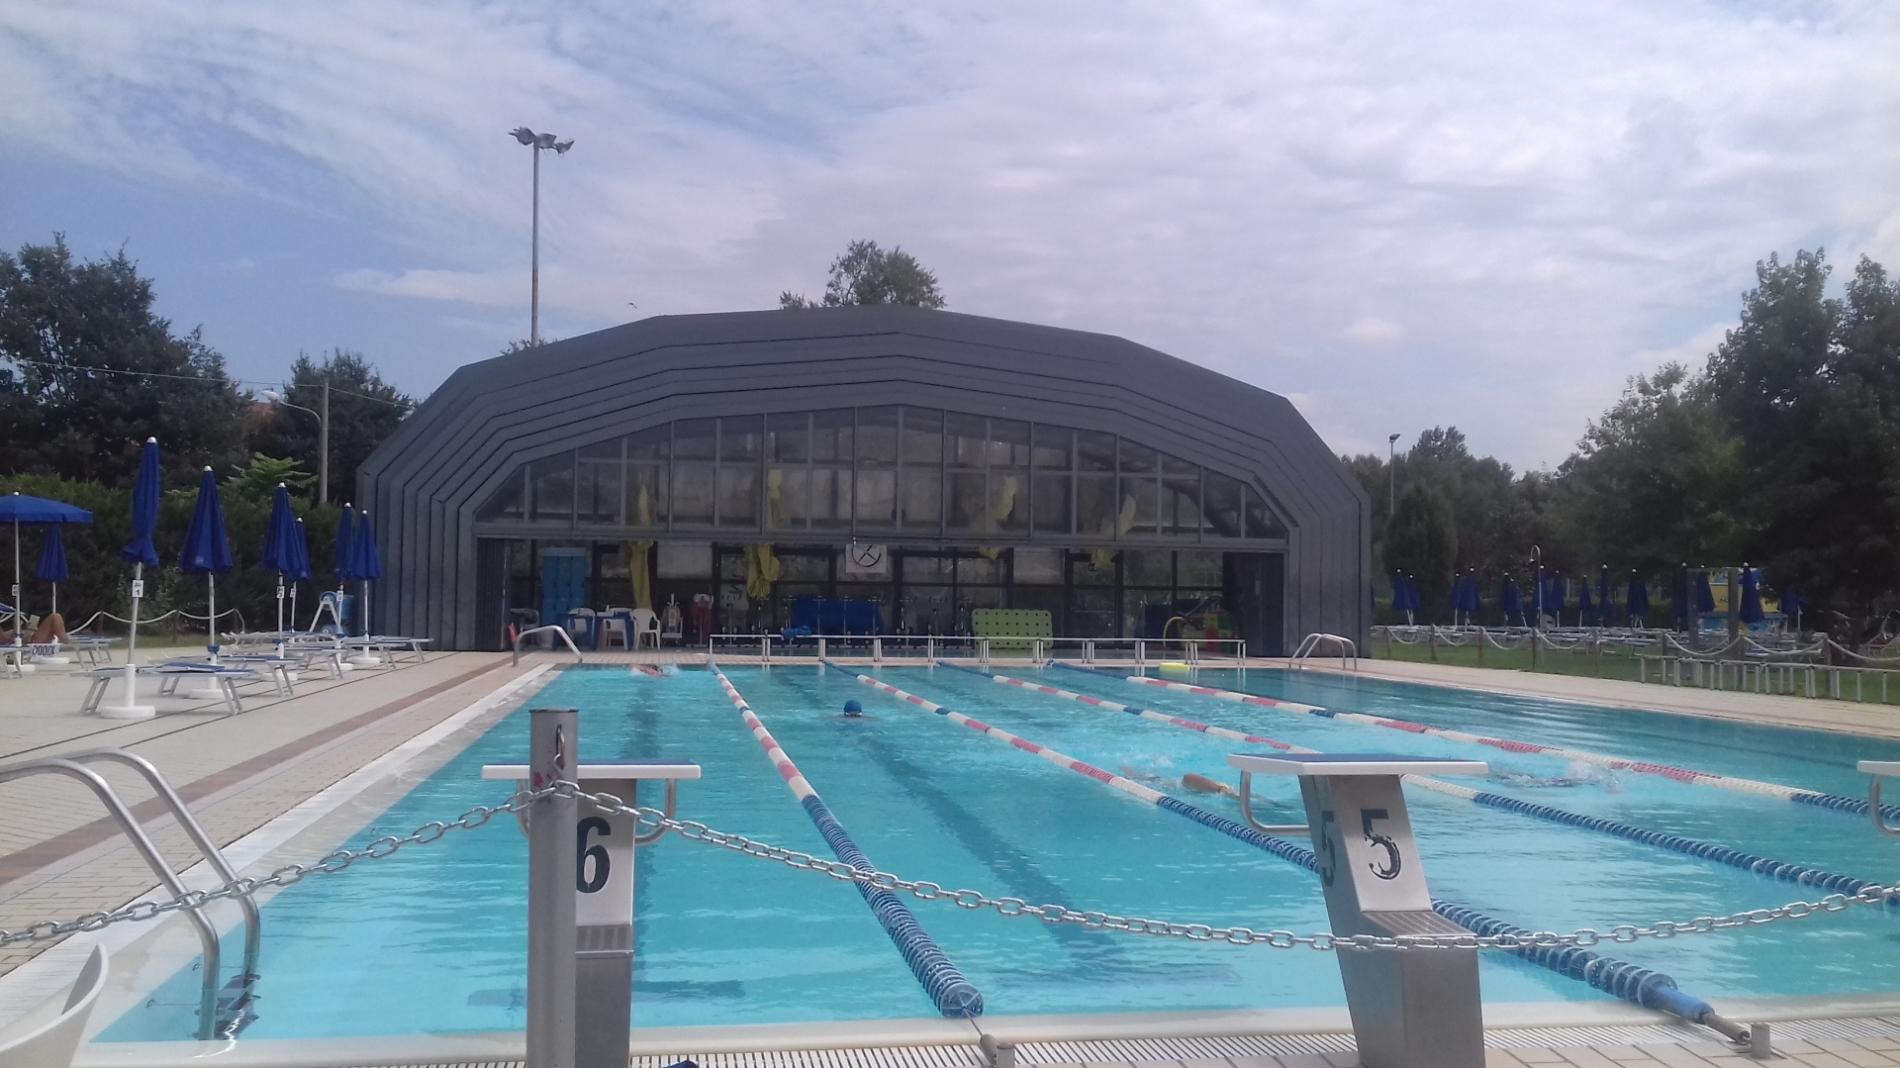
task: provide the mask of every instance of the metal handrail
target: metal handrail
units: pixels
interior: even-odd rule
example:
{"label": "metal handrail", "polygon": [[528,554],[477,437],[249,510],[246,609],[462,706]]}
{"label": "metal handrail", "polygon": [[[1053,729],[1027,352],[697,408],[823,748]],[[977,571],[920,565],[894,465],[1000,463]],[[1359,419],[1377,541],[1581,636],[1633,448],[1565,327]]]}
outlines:
{"label": "metal handrail", "polygon": [[565,627],[556,623],[532,628],[519,632],[514,639],[511,666],[518,666],[522,647],[523,640],[535,634],[550,632],[558,634],[574,654],[577,663],[584,663],[584,658]]}
{"label": "metal handrail", "polygon": [[1255,819],[1251,804],[1252,772],[1244,770],[1240,774],[1240,783],[1238,795],[1238,805],[1248,826],[1264,834],[1275,835],[1310,834],[1310,827],[1306,824],[1264,824]]}
{"label": "metal handrail", "polygon": [[1340,645],[1341,670],[1347,669],[1349,657],[1351,670],[1357,671],[1359,668],[1356,644],[1353,640],[1339,635],[1322,632],[1315,632],[1307,635],[1298,646],[1291,660],[1291,667],[1296,670],[1303,669],[1306,660],[1316,653],[1322,643],[1330,640]]}
{"label": "metal handrail", "polygon": [[1151,645],[1182,645],[1185,660],[1196,663],[1204,659],[1203,646],[1232,646],[1234,660],[1244,662],[1247,655],[1246,640],[1229,638],[1093,638],[1056,635],[1048,638],[1001,636],[902,634],[814,634],[789,639],[779,633],[719,633],[707,635],[704,646],[709,653],[721,645],[757,644],[760,658],[769,662],[777,655],[773,648],[801,641],[813,642],[819,660],[828,655],[830,642],[869,644],[873,661],[883,661],[887,642],[912,651],[921,645],[925,659],[935,661],[946,646],[969,645],[975,658],[986,663],[989,659],[987,648],[991,641],[1026,643],[1031,659],[1046,660],[1056,656],[1057,645],[1081,646],[1085,663],[1093,660],[1100,646],[1131,646],[1135,663],[1144,665],[1152,659]]}
{"label": "metal handrail", "polygon": [[[184,896],[188,890],[170,867],[129,809],[107,781],[94,771],[70,759],[51,758],[0,766],[0,783],[42,774],[60,774],[76,779],[92,790],[165,887],[175,896]],[[215,931],[204,915],[202,905],[183,910],[196,931],[201,945],[203,970],[198,1038],[205,1039],[216,1038],[218,977],[220,969],[219,942]]]}

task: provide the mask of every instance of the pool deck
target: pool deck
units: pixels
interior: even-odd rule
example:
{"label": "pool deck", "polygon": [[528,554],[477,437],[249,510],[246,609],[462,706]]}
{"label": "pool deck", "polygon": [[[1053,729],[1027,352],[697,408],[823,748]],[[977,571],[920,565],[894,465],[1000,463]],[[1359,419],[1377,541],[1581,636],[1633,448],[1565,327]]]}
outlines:
{"label": "pool deck", "polygon": [[[293,698],[258,694],[242,715],[228,716],[209,702],[165,698],[153,720],[117,721],[77,714],[87,680],[55,668],[0,682],[0,764],[111,746],[150,758],[167,775],[213,838],[227,845],[257,830],[404,743],[452,718],[532,668],[570,659],[539,653],[512,669],[505,653],[440,653],[419,664],[301,681]],[[975,1040],[984,1035],[1015,1042],[1017,1064],[1179,1065],[1183,1068],[1344,1068],[1357,1063],[1340,1010],[1244,1018],[1229,1014],[1051,1019],[999,1016],[972,1023],[927,1022],[854,1037],[834,1027],[702,1029],[693,1035],[636,1034],[635,1065],[648,1068],[695,1049],[706,1068],[983,1065]],[[0,783],[0,929],[118,907],[151,891],[156,881],[85,788],[62,777]],[[1882,737],[1900,737],[1900,716],[1874,706],[1436,665],[1363,660],[1360,676]],[[1616,1065],[1739,1068],[1749,1062],[1710,1033],[1668,1025],[1638,1009],[1595,1021],[1530,1019],[1503,1005],[1489,1015],[1487,1068],[1612,1068]],[[1870,999],[1865,1004],[1764,1007],[1753,1019],[1776,1019],[1776,1043],[1784,1064],[1813,1068],[1900,1068],[1900,1002]],[[501,1038],[492,1055],[431,1053],[425,1038],[396,1040],[377,1050],[335,1043],[241,1043],[216,1060],[234,1067],[253,1062],[287,1065],[505,1063],[519,1058],[519,1036]],[[150,827],[156,845],[177,871],[197,860],[186,839],[142,782],[114,765],[98,769]],[[0,949],[0,1027],[30,1004],[26,990],[3,979],[57,943],[48,940]],[[185,1064],[187,1043],[175,1051],[87,1048],[79,1064]],[[588,662],[701,661],[689,651],[658,654],[589,654]],[[722,655],[721,663],[746,663],[754,658]]]}

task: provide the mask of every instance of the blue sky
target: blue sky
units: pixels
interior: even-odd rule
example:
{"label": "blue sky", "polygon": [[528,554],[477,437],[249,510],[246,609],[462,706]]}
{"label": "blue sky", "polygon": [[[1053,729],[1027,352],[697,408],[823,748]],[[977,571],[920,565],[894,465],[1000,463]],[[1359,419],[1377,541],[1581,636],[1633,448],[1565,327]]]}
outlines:
{"label": "blue sky", "polygon": [[1457,423],[1482,450],[1527,467],[1557,463],[1629,377],[1670,358],[1698,360],[1718,343],[1760,256],[1824,244],[1843,274],[1863,252],[1900,270],[1900,6],[1863,2],[1540,5],[1193,2],[1000,5],[704,2],[265,5],[194,0],[109,3],[0,4],[0,242],[10,247],[62,230],[81,254],[125,248],[157,282],[162,311],[183,327],[200,324],[240,379],[275,380],[298,351],[358,348],[403,388],[424,394],[456,367],[527,333],[528,153],[505,134],[522,123],[577,139],[571,155],[543,160],[543,333],[564,337],[649,314],[768,307],[782,288],[817,292],[826,262],[854,236],[905,246],[939,273],[953,309],[1119,333],[1290,396],[1339,451],[1382,449],[1386,432]]}

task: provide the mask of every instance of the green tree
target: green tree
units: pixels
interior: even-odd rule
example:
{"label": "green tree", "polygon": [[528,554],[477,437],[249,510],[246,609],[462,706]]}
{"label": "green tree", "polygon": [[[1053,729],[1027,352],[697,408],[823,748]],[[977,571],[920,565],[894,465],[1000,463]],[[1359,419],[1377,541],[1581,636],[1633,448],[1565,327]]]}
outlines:
{"label": "green tree", "polygon": [[1458,535],[1451,505],[1436,488],[1422,481],[1413,481],[1399,496],[1386,537],[1386,566],[1414,575],[1426,619],[1444,611],[1458,555]]}
{"label": "green tree", "polygon": [[[356,470],[414,408],[415,400],[384,381],[376,370],[361,354],[339,349],[318,361],[303,353],[292,364],[290,379],[282,392],[287,402],[315,411],[322,411],[324,387],[328,383],[330,428],[330,496],[333,501],[349,501],[355,496]],[[306,470],[320,470],[318,421],[307,413],[277,405],[260,421],[251,439],[253,452],[293,459]]]}
{"label": "green tree", "polygon": [[154,288],[123,251],[102,259],[78,262],[59,234],[50,245],[24,244],[16,254],[0,253],[0,464],[16,473],[42,473],[128,484],[135,473],[137,448],[150,435],[162,443],[169,485],[188,481],[201,465],[225,466],[243,455],[241,410],[246,400],[227,378],[222,357],[204,343],[197,330],[177,336],[169,321],[154,313]]}
{"label": "green tree", "polygon": [[283,483],[293,495],[310,491],[317,481],[317,476],[304,470],[299,461],[269,457],[256,452],[248,463],[234,468],[223,484],[230,493],[269,500],[276,486]]}
{"label": "green tree", "polygon": [[909,254],[896,247],[887,251],[871,240],[858,240],[850,243],[846,251],[831,263],[827,285],[821,301],[813,301],[801,294],[782,290],[779,300],[780,308],[787,309],[882,304],[902,304],[941,310],[946,304],[936,276]]}

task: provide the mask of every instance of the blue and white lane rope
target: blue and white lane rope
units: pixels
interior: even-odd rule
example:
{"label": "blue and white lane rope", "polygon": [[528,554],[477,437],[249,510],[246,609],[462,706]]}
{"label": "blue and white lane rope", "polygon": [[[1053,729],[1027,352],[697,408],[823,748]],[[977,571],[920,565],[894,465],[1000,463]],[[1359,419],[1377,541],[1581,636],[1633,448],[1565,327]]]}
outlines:
{"label": "blue and white lane rope", "polygon": [[[1868,801],[1785,785],[1589,751],[1486,736],[1394,718],[1318,706],[1257,695],[1142,676],[1126,676],[1128,682],[1307,715],[1437,737],[1519,753],[1547,755],[1665,778],[1692,785],[1716,787],[1734,792],[1773,797],[1797,803],[1864,816],[1868,813]],[[1882,805],[1882,813],[1887,819],[1900,821],[1900,805]]]}
{"label": "blue and white lane rope", "polygon": [[[1458,797],[1488,807],[1594,831],[1704,859],[1787,882],[1853,894],[1876,883],[1799,864],[1775,860],[1722,845],[1600,817],[1590,816],[1420,775],[1406,775],[1405,783],[1446,796]],[[939,667],[950,667],[1009,685],[1111,711],[1120,712],[1185,729],[1295,753],[1321,752],[1264,736],[1250,734],[1042,684],[952,664],[940,663]],[[1888,901],[1889,907],[1900,907],[1900,897]]]}
{"label": "blue and white lane rope", "polygon": [[[870,909],[941,1014],[949,1018],[979,1017],[984,1007],[983,996],[944,953],[897,895],[863,882],[854,882]],[[869,873],[877,870],[722,671],[708,662],[718,681],[752,734],[838,859],[856,870]]]}
{"label": "blue and white lane rope", "polygon": [[[1316,873],[1317,859],[1312,851],[1255,830],[1147,786],[1110,773],[866,675],[853,673],[860,683],[1041,758],[1177,814]],[[1694,1023],[1705,1024],[1719,1017],[1707,1001],[1682,992],[1669,975],[1574,946],[1532,947],[1511,951],[1536,964],[1646,1008],[1667,1012]],[[1531,930],[1517,927],[1461,904],[1433,898],[1432,909],[1443,917],[1480,935],[1532,935]],[[847,672],[851,669],[827,661],[827,665]]]}

